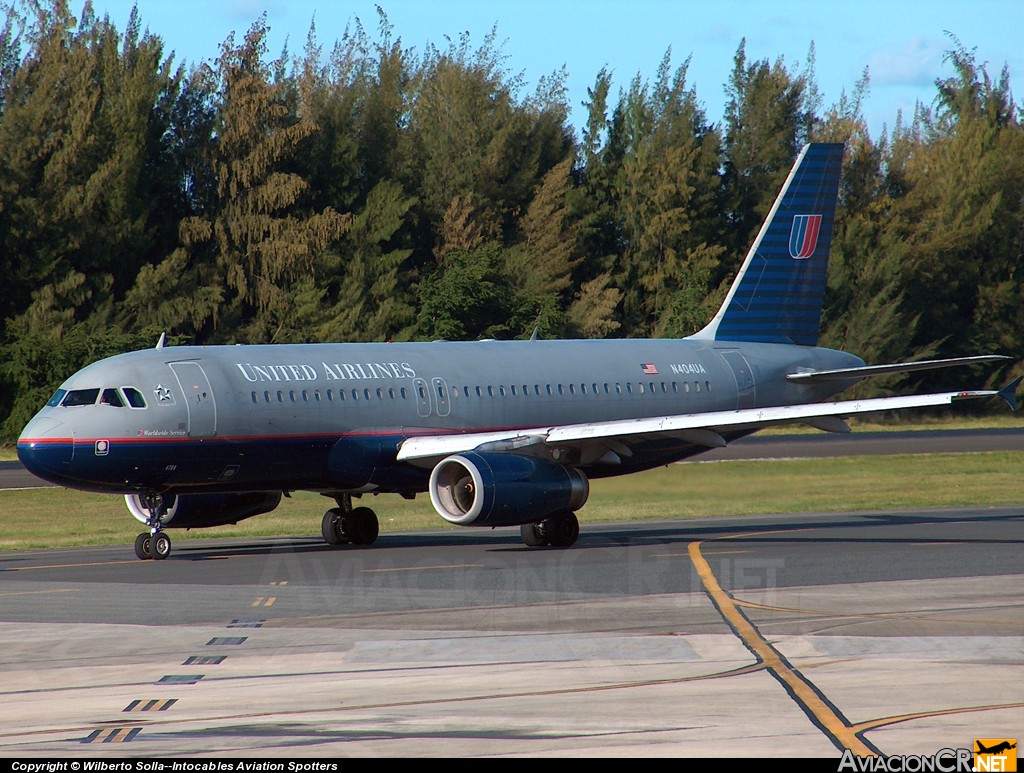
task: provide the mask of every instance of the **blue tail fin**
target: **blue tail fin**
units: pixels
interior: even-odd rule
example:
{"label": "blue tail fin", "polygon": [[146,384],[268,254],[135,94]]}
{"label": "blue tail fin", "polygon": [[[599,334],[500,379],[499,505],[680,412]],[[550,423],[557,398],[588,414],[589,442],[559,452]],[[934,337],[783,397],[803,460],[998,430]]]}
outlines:
{"label": "blue tail fin", "polygon": [[836,143],[814,143],[803,148],[748,254],[722,306],[710,323],[692,338],[700,339],[817,345],[843,151],[843,145]]}

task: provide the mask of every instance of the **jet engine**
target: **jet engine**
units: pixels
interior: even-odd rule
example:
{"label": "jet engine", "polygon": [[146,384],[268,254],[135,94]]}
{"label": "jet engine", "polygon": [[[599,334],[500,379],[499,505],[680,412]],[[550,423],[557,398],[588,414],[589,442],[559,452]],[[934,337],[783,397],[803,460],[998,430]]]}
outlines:
{"label": "jet engine", "polygon": [[536,523],[558,512],[576,510],[583,506],[589,496],[589,483],[584,474],[577,469],[517,454],[468,452],[447,457],[436,465],[430,477],[429,490],[431,501],[438,513],[447,521],[462,526],[506,526]]}
{"label": "jet engine", "polygon": [[[161,521],[164,527],[183,528],[201,528],[230,524],[274,510],[280,502],[282,495],[280,491],[265,492],[192,494],[165,497],[166,511]],[[128,509],[135,518],[144,524],[148,523],[148,513],[139,495],[124,495]]]}

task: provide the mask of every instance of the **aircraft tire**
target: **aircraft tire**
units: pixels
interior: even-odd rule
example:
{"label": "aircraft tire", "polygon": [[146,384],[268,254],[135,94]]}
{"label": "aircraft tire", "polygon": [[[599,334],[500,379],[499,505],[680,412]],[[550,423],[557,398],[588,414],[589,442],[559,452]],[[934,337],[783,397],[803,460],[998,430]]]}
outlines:
{"label": "aircraft tire", "polygon": [[342,527],[345,535],[353,545],[369,545],[375,542],[379,533],[379,523],[376,515],[372,509],[365,507],[357,507],[342,519]]}
{"label": "aircraft tire", "polygon": [[553,547],[560,548],[566,548],[572,546],[577,540],[580,532],[578,519],[573,512],[568,512],[546,519],[541,525],[548,543]]}
{"label": "aircraft tire", "polygon": [[344,516],[343,510],[339,508],[332,508],[325,513],[322,522],[322,535],[325,541],[331,545],[338,545],[343,544],[348,541],[343,534],[342,527]]}
{"label": "aircraft tire", "polygon": [[151,558],[149,553],[150,547],[150,533],[140,533],[136,538],[134,547],[136,556],[140,559],[147,560]]}
{"label": "aircraft tire", "polygon": [[149,544],[150,557],[154,559],[162,560],[167,558],[171,551],[171,540],[166,534],[160,532],[150,537]]}
{"label": "aircraft tire", "polygon": [[520,526],[521,538],[525,545],[531,547],[542,547],[548,545],[548,540],[545,535],[539,524],[528,523]]}

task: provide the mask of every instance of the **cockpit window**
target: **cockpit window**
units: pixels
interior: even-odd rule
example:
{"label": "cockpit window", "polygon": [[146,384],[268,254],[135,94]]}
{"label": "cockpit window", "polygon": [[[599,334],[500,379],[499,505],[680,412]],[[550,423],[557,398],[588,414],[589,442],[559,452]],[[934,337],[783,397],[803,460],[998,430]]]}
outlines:
{"label": "cockpit window", "polygon": [[64,397],[67,393],[67,390],[57,389],[54,394],[46,404],[49,407],[55,407],[59,405]]}
{"label": "cockpit window", "polygon": [[100,388],[88,389],[72,390],[68,392],[61,404],[66,407],[91,405],[95,404],[100,393]]}
{"label": "cockpit window", "polygon": [[122,390],[127,400],[130,407],[135,408],[146,408],[146,402],[144,397],[140,391],[133,387],[123,387]]}
{"label": "cockpit window", "polygon": [[108,388],[103,390],[100,400],[100,405],[109,405],[113,407],[124,407],[124,402],[117,389],[112,388]]}

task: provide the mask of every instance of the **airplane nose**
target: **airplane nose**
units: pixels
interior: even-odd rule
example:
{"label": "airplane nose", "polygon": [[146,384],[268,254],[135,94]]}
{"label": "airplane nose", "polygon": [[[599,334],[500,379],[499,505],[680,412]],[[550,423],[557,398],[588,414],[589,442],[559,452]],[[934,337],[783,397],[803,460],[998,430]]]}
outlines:
{"label": "airplane nose", "polygon": [[36,476],[55,483],[59,483],[68,470],[73,454],[73,438],[69,428],[61,422],[48,417],[36,417],[27,424],[17,442],[17,454],[24,467]]}

